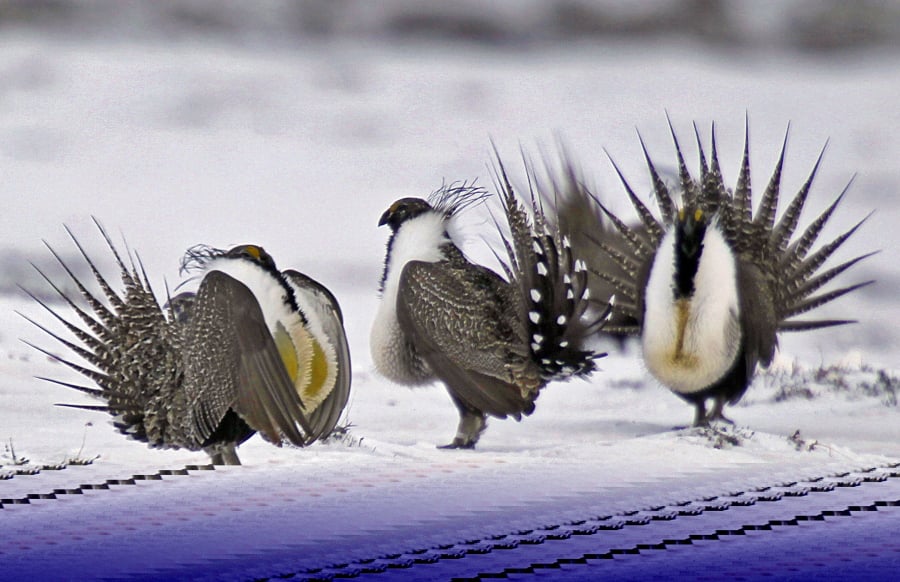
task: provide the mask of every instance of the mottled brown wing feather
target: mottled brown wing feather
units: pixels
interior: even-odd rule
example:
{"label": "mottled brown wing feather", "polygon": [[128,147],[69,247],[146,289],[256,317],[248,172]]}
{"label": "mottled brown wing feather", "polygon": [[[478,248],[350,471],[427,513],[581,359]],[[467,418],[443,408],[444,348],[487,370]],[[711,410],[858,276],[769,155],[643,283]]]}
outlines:
{"label": "mottled brown wing feather", "polygon": [[[401,279],[397,307],[401,328],[409,335],[416,349],[446,386],[466,404],[494,416],[518,415],[532,411],[539,381],[536,372],[527,360],[528,349],[517,327],[515,300],[505,281],[490,270],[471,264],[457,265],[412,261],[405,266]],[[531,385],[521,388],[515,382],[524,378]]]}
{"label": "mottled brown wing feather", "polygon": [[194,301],[191,319],[186,329],[185,354],[185,389],[191,414],[189,420],[202,441],[211,434],[230,407],[268,441],[279,444],[286,440],[298,446],[306,443],[309,426],[301,408],[301,401],[291,381],[267,327],[261,310],[252,292],[242,283],[220,271],[212,271],[204,277]]}

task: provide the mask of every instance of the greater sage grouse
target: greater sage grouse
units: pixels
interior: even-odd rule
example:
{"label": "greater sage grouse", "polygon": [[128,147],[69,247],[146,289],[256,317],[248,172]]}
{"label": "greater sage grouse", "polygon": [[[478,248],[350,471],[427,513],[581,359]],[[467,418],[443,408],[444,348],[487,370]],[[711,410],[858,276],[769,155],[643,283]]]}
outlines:
{"label": "greater sage grouse", "polygon": [[595,332],[607,313],[598,316],[594,325],[585,319],[589,303],[586,288],[587,271],[584,263],[573,256],[568,238],[550,225],[534,196],[523,206],[499,165],[498,178],[502,188],[502,204],[509,235],[498,224],[507,257],[503,263],[506,278],[467,259],[448,229],[461,210],[488,195],[483,189],[457,184],[434,191],[428,200],[407,197],[394,202],[380,218],[379,225],[388,225],[391,230],[381,282],[381,303],[372,327],[370,347],[378,372],[400,384],[419,385],[441,380],[461,414],[455,439],[443,448],[473,448],[486,426],[486,415],[502,418],[531,414],[540,389],[551,381],[591,374],[600,355],[582,346],[585,338]]}
{"label": "greater sage grouse", "polygon": [[324,287],[296,271],[278,272],[272,257],[257,245],[241,245],[226,251],[200,246],[188,251],[182,267],[198,273],[199,285],[196,292],[180,293],[161,307],[139,262],[126,264],[103,228],[99,228],[118,265],[124,292],[115,291],[69,230],[106,300],[94,295],[52,248],[53,253],[80,293],[82,301],[68,296],[51,278],[41,273],[83,323],[79,326],[33,295],[77,339],[73,342],[35,323],[89,365],[85,366],[34,346],[95,382],[97,388],[50,380],[79,390],[106,402],[99,406],[71,406],[108,411],[118,431],[155,448],[181,448],[206,451],[216,464],[240,464],[235,448],[258,431],[270,443],[302,446],[331,433],[348,399],[351,375],[349,354],[338,303]]}
{"label": "greater sage grouse", "polygon": [[[592,198],[613,226],[616,237],[613,245],[605,242],[603,229],[597,229],[596,243],[616,266],[615,273],[595,264],[590,269],[611,285],[616,292],[614,310],[621,325],[608,325],[604,332],[640,334],[644,360],[649,371],[663,384],[696,407],[694,426],[705,425],[714,420],[726,420],[722,412],[725,403],[735,404],[745,392],[759,364],[767,366],[773,358],[779,332],[802,331],[853,323],[849,320],[820,319],[806,320],[794,318],[872,282],[868,281],[815,295],[828,282],[870,254],[860,256],[823,271],[821,266],[857,229],[864,220],[813,252],[812,247],[846,191],[842,192],[798,237],[793,237],[822,155],[807,179],[776,221],[786,141],[769,182],[753,214],[749,161],[749,131],[745,136],[743,159],[735,188],[731,190],[724,183],[719,163],[713,126],[710,157],[708,161],[695,126],[700,157],[700,178],[690,176],[673,128],[672,134],[676,149],[680,206],[643,148],[661,218],[657,218],[637,196],[616,166],[617,171],[640,222],[628,226],[596,198]],[[706,400],[713,399],[713,410],[706,412]]]}

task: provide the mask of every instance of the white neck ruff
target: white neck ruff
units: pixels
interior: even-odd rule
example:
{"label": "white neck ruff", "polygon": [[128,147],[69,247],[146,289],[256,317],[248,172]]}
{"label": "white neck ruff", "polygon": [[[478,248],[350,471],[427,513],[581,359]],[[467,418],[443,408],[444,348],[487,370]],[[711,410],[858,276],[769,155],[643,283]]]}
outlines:
{"label": "white neck ruff", "polygon": [[424,363],[414,361],[413,351],[399,325],[396,308],[400,279],[404,266],[411,261],[438,262],[444,258],[440,247],[452,241],[447,232],[447,220],[441,213],[430,211],[403,223],[393,236],[389,255],[386,259],[386,271],[381,300],[370,334],[370,350],[377,371],[389,379],[402,384],[415,385],[430,381],[431,377],[423,377],[421,370]]}

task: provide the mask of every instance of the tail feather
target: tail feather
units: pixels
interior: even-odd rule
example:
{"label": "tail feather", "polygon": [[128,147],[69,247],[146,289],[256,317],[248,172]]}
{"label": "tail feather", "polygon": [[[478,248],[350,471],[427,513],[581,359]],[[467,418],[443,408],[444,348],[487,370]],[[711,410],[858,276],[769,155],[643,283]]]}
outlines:
{"label": "tail feather", "polygon": [[738,221],[742,223],[750,223],[752,218],[752,206],[751,181],[749,159],[749,118],[745,116],[745,133],[744,146],[738,180],[734,192],[734,210],[737,214]]}
{"label": "tail feather", "polygon": [[[48,335],[92,365],[99,367],[104,364],[104,358],[98,355],[96,350],[87,349],[61,337],[47,328],[26,315],[19,313],[21,317]],[[69,326],[71,325],[60,317],[59,319]],[[104,353],[103,347],[99,348],[100,353]],[[76,326],[71,326],[72,329],[78,330]]]}
{"label": "tail feather", "polygon": [[96,371],[74,363],[32,343],[22,340],[29,346],[44,354],[54,360],[68,367],[93,381],[100,386],[105,389],[108,383],[108,376]]}
{"label": "tail feather", "polygon": [[[595,369],[595,358],[603,356],[582,348],[591,324],[584,320],[588,306],[587,268],[582,260],[573,255],[569,234],[561,231],[555,220],[549,220],[535,190],[538,183],[533,167],[526,165],[532,187],[525,201],[513,190],[502,162],[497,157],[497,174],[500,184],[502,204],[511,240],[504,240],[507,257],[505,262],[507,273],[513,273],[512,281],[519,291],[522,309],[521,316],[527,331],[531,357],[538,366],[545,381],[560,380],[575,375],[587,375]],[[526,209],[530,205],[531,214]]]}
{"label": "tail feather", "polygon": [[[698,132],[697,134],[698,144],[701,161],[701,174],[699,187],[700,193],[699,203],[706,212],[713,214],[718,212],[723,203],[723,194],[725,194],[724,182],[719,164],[715,128],[713,123],[711,130],[711,151],[708,169],[705,154]],[[731,226],[727,221],[725,226]],[[696,125],[694,131],[698,131]],[[727,214],[722,217],[728,218]]]}
{"label": "tail feather", "polygon": [[[29,297],[48,312],[63,325],[71,333],[76,337],[91,350],[95,352],[105,350],[105,344],[94,336],[67,320],[58,313],[39,298],[28,290],[20,287]],[[43,328],[36,323],[30,318],[20,313],[18,314],[34,325]],[[89,317],[85,312],[84,316]]]}
{"label": "tail feather", "polygon": [[698,150],[700,169],[700,175],[703,176],[707,175],[709,171],[706,157],[699,128],[696,122],[693,122],[693,127]]}
{"label": "tail feather", "polygon": [[633,279],[637,278],[637,272],[641,265],[635,258],[613,247],[604,240],[599,239],[591,233],[584,236],[593,243],[607,256],[614,261],[617,266]]}
{"label": "tail feather", "polygon": [[799,238],[789,245],[781,262],[786,268],[795,269],[800,261],[804,258],[809,250],[816,241],[823,228],[846,193],[850,184],[848,184],[838,197],[806,228]]}
{"label": "tail feather", "polygon": [[83,405],[64,403],[56,403],[55,406],[78,409],[93,411],[110,412],[110,407],[103,405]]}
{"label": "tail feather", "polygon": [[855,225],[824,246],[801,262],[794,270],[791,274],[789,278],[795,281],[805,281],[819,269],[825,261],[833,255],[843,244],[849,238],[854,234],[871,215],[871,213]]}
{"label": "tail feather", "polygon": [[712,122],[711,127],[711,148],[709,173],[711,178],[715,180],[716,186],[724,184],[724,179],[721,172],[721,168],[718,156],[718,150],[716,132],[715,122]]}
{"label": "tail feather", "polygon": [[104,399],[103,391],[98,389],[80,385],[51,378],[48,377],[38,376],[37,379],[69,388],[77,390],[97,399]]}
{"label": "tail feather", "polygon": [[795,303],[787,310],[781,316],[786,319],[812,310],[851,292],[874,283],[874,279],[842,288],[818,296],[814,296]]}
{"label": "tail feather", "polygon": [[639,325],[606,325],[603,330],[606,333],[619,336],[639,336],[641,332],[641,329]]}
{"label": "tail feather", "polygon": [[685,206],[694,206],[698,198],[699,194],[696,183],[688,170],[672,121],[667,112],[666,117],[676,152],[679,176],[681,184],[682,194],[682,199]]}
{"label": "tail feather", "polygon": [[[575,258],[569,237],[563,235],[560,241],[563,249],[561,265],[574,265],[571,274],[564,273],[562,279],[566,290],[564,308],[572,320],[579,321],[585,314],[589,306],[587,299],[589,294],[588,281],[588,272],[586,264],[583,260]],[[567,327],[567,332],[574,328]]]}
{"label": "tail feather", "polygon": [[632,204],[636,210],[642,223],[646,229],[650,237],[652,245],[657,246],[663,235],[663,230],[662,226],[647,207],[637,196],[610,154],[606,152],[608,158],[612,164]]}
{"label": "tail feather", "polygon": [[827,270],[814,277],[807,279],[798,286],[795,291],[787,297],[787,302],[792,303],[805,297],[808,297],[833,279],[857,263],[877,253],[878,251],[868,253],[847,261],[837,266]]}
{"label": "tail feather", "polygon": [[128,250],[129,264],[125,263],[106,230],[97,219],[93,217],[94,222],[114,257],[120,271],[120,276],[125,289],[123,307],[118,314],[127,329],[153,327],[159,325],[165,325],[166,319],[160,308],[140,258],[134,253]]}
{"label": "tail feather", "polygon": [[774,228],[780,189],[781,179],[790,128],[789,123],[785,133],[782,148],[776,166],[760,201],[754,221],[754,224],[766,231],[770,231]]}
{"label": "tail feather", "polygon": [[[628,298],[632,298],[637,297],[638,291],[634,281],[618,277],[605,271],[593,270],[591,272],[608,283],[614,288],[617,295],[621,295]],[[618,311],[620,308],[620,304],[617,303],[616,308]]]}
{"label": "tail feather", "polygon": [[676,212],[674,203],[666,185],[659,175],[654,165],[641,135],[638,132],[638,137],[651,177],[654,193],[664,222],[671,223],[674,219]]}
{"label": "tail feather", "polygon": [[804,206],[814,179],[817,173],[824,155],[828,143],[822,149],[817,160],[806,181],[791,201],[788,207],[774,228],[770,238],[772,246],[783,253],[799,221],[800,214]]}
{"label": "tail feather", "polygon": [[[124,309],[125,304],[121,297],[114,291],[108,282],[99,271],[96,265],[83,248],[68,226],[63,226],[74,244],[85,260],[98,284],[99,284],[104,295],[116,311]],[[51,249],[52,252],[77,284],[81,285],[77,279],[65,265],[56,253]],[[122,264],[117,254],[116,259]]]}
{"label": "tail feather", "polygon": [[628,246],[635,256],[637,260],[641,261],[655,252],[655,248],[640,236],[630,227],[609,210],[599,199],[592,195],[591,197],[607,218],[624,238]]}
{"label": "tail feather", "polygon": [[778,332],[786,332],[809,331],[831,327],[857,323],[857,320],[845,320],[827,319],[824,320],[790,321],[782,322],[778,327]]}
{"label": "tail feather", "polygon": [[641,316],[636,306],[630,303],[621,302],[617,302],[614,307],[615,310],[629,318],[633,319],[637,319]]}
{"label": "tail feather", "polygon": [[527,213],[521,206],[511,184],[504,166],[497,155],[497,172],[501,181],[502,192],[501,201],[507,225],[510,231],[511,240],[503,237],[503,241],[511,269],[517,278],[526,277],[532,270],[536,258],[532,248],[532,230]]}
{"label": "tail feather", "polygon": [[94,313],[98,315],[99,319],[93,317],[83,309],[74,303],[74,301],[39,268],[32,263],[34,269],[69,306],[98,338],[101,342],[106,343],[110,340],[110,331],[107,325],[115,320],[113,314],[98,300],[76,279],[76,285],[80,293]]}
{"label": "tail feather", "polygon": [[[95,383],[99,390],[64,381],[47,379],[52,382],[78,390],[105,401],[104,409],[114,416],[114,424],[121,433],[162,447],[168,438],[160,434],[167,429],[166,410],[169,396],[163,393],[177,382],[166,370],[160,370],[161,362],[176,362],[161,355],[160,350],[174,349],[175,334],[170,336],[170,325],[151,290],[143,266],[129,252],[128,265],[99,221],[94,220],[119,268],[124,294],[118,293],[100,271],[97,265],[71,230],[66,231],[86,263],[109,305],[88,290],[72,269],[52,247],[47,246],[87,304],[87,308],[81,307],[42,271],[37,271],[80,319],[83,326],[68,320],[31,293],[32,298],[52,315],[77,341],[67,339],[30,318],[25,318],[72,353],[94,368],[84,366],[31,343],[26,343]],[[160,424],[157,428],[146,426],[147,422]]]}
{"label": "tail feather", "polygon": [[[637,306],[631,301],[618,299],[619,295],[617,294],[610,303],[612,311],[630,319],[636,319],[640,316]],[[604,331],[609,331],[609,327],[604,327]]]}

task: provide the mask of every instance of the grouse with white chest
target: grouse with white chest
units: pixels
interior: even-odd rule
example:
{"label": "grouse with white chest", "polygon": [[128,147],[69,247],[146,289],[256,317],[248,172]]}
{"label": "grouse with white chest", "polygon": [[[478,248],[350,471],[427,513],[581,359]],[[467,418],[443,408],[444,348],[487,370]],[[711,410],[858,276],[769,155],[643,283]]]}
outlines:
{"label": "grouse with white chest", "polygon": [[[373,324],[370,343],[374,363],[381,374],[398,383],[411,386],[443,381],[461,416],[456,435],[445,448],[473,448],[486,426],[486,416],[520,418],[533,412],[539,391],[549,382],[590,374],[595,368],[594,359],[604,356],[583,347],[583,343],[597,328],[585,319],[588,302],[585,265],[571,253],[567,236],[551,226],[532,195],[526,207],[509,184],[501,164],[499,171],[503,211],[509,233],[505,234],[499,226],[507,258],[503,263],[506,279],[483,266],[469,262],[448,230],[460,211],[488,195],[483,189],[462,185],[448,186],[433,193],[430,199],[402,198],[391,205],[378,222],[391,228],[381,285],[381,302]],[[525,207],[533,208],[531,217]]]}
{"label": "grouse with white chest", "polygon": [[[872,253],[861,255],[824,270],[822,266],[860,226],[865,219],[815,251],[813,246],[847,190],[843,192],[795,238],[794,234],[822,156],[803,185],[776,221],[785,147],[754,214],[752,210],[749,157],[749,137],[745,138],[743,157],[737,183],[733,191],[723,184],[713,127],[710,159],[706,157],[697,131],[701,168],[699,180],[689,174],[673,128],[682,205],[678,205],[644,149],[661,218],[655,217],[615,167],[641,222],[638,226],[628,226],[596,198],[592,198],[626,244],[614,246],[603,241],[603,230],[597,229],[597,245],[620,270],[616,275],[592,265],[592,271],[611,285],[616,293],[615,310],[620,318],[634,323],[608,326],[604,331],[639,335],[646,367],[659,381],[695,407],[694,426],[705,425],[714,420],[729,420],[722,415],[725,404],[740,401],[754,375],[758,364],[766,366],[773,360],[779,332],[814,330],[853,322],[845,319],[798,320],[794,318],[873,282],[867,281],[816,294],[827,283]],[[713,400],[713,409],[707,414],[706,400]]]}
{"label": "grouse with white chest", "polygon": [[[350,360],[339,308],[333,296],[309,278],[294,271],[279,272],[272,257],[257,245],[243,245],[227,250],[196,246],[187,253],[183,267],[200,272],[197,291],[178,294],[161,307],[140,264],[127,266],[104,230],[99,228],[119,268],[124,292],[116,291],[73,237],[105,298],[105,302],[92,293],[55,251],[51,250],[74,283],[88,308],[81,307],[45,274],[45,278],[84,325],[72,323],[51,306],[34,296],[78,341],[71,341],[43,325],[35,323],[74,354],[65,358],[37,348],[90,379],[97,387],[83,386],[60,380],[52,382],[75,388],[105,402],[102,406],[70,405],[109,412],[118,431],[155,448],[179,448],[207,451],[215,464],[240,464],[235,448],[256,432],[272,443],[302,446],[331,433],[348,399],[350,387]],[[75,362],[72,356],[85,360],[87,366]]]}

